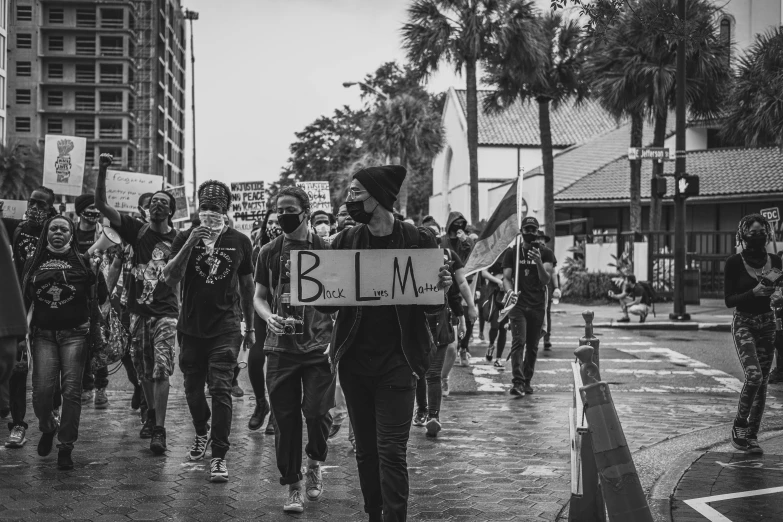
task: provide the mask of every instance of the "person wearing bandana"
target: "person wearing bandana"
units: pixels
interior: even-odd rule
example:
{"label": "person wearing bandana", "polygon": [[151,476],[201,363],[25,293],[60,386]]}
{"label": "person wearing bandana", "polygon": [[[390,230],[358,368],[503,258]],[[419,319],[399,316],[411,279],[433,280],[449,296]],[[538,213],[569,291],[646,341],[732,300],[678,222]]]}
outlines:
{"label": "person wearing bandana", "polygon": [[774,355],[774,345],[776,333],[775,313],[771,307],[771,297],[776,290],[772,280],[783,267],[780,257],[767,253],[766,246],[774,236],[769,221],[761,214],[752,214],[741,218],[736,236],[737,244],[743,251],[726,259],[724,274],[725,278],[724,291],[726,307],[735,309],[732,324],[732,332],[735,348],[744,373],[744,383],[740,394],[737,412],[731,432],[732,445],[737,449],[752,454],[764,453],[758,442],[758,434],[765,407],[768,379]]}
{"label": "person wearing bandana", "polygon": [[[231,192],[223,182],[210,180],[203,183],[198,190],[200,225],[178,235],[172,244],[171,259],[163,270],[164,281],[171,287],[181,284],[181,307],[177,326],[180,351],[179,366],[184,375],[184,388],[196,434],[188,455],[189,461],[203,460],[211,438],[210,481],[225,482],[229,479],[225,458],[230,446],[229,439],[232,415],[232,381],[240,349],[249,350],[255,341],[253,297],[254,291],[251,242],[247,236],[226,225],[225,218],[231,202]],[[207,404],[204,388],[208,381],[212,398],[212,410]],[[247,326],[244,337],[240,329],[243,317]]]}
{"label": "person wearing bandana", "polygon": [[[51,189],[42,186],[35,189],[30,196],[24,220],[1,218],[11,241],[14,265],[20,288],[25,264],[35,253],[38,241],[43,232],[46,221],[57,214],[55,207],[55,195]],[[20,336],[17,344],[16,363],[10,380],[5,384],[7,391],[0,394],[7,395],[11,418],[8,427],[10,434],[5,444],[6,448],[22,448],[26,442],[26,431],[28,426],[25,420],[27,405],[27,390],[28,364],[24,337]],[[56,408],[60,405],[59,395],[55,396]]]}

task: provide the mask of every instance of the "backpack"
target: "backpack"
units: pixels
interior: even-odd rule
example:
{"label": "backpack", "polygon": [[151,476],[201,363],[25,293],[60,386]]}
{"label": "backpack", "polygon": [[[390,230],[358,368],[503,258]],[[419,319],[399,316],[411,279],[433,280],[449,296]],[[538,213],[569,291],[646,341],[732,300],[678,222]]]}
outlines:
{"label": "backpack", "polygon": [[655,318],[655,307],[654,303],[657,298],[657,295],[653,287],[649,282],[643,281],[636,282],[642,287],[643,291],[642,302],[652,307],[654,316]]}

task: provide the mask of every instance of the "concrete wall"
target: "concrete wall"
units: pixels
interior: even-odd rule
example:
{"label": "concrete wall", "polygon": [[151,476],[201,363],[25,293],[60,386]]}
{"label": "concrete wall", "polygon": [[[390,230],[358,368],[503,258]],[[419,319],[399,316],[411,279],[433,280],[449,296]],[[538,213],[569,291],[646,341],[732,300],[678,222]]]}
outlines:
{"label": "concrete wall", "polygon": [[[449,209],[444,195],[457,186],[469,182],[469,165],[466,122],[460,116],[459,102],[450,90],[442,119],[445,135],[445,143],[444,150],[433,160],[433,178],[432,195],[430,199],[430,213],[440,222],[445,222]],[[455,199],[452,195],[449,199],[452,207],[464,212],[464,209],[455,207]],[[467,208],[469,212],[469,202]]]}

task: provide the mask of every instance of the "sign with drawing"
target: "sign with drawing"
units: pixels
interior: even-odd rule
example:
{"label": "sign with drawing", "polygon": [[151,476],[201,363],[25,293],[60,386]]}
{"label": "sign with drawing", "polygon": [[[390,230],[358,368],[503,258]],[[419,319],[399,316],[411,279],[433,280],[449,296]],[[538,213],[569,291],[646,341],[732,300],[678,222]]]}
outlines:
{"label": "sign with drawing", "polygon": [[82,188],[85,165],[87,142],[87,138],[46,134],[45,139],[43,174],[43,185],[52,189],[56,194],[77,196],[82,194]]}

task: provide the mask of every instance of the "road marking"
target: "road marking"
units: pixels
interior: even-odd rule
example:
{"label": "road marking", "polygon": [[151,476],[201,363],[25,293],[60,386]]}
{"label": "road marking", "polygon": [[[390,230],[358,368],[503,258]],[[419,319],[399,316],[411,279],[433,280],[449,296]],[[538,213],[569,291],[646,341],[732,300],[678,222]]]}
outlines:
{"label": "road marking", "polygon": [[529,465],[520,475],[526,476],[551,477],[558,476],[557,470],[554,466],[536,465]]}
{"label": "road marking", "polygon": [[732,522],[731,520],[707,504],[713,502],[758,496],[783,492],[783,487],[776,487],[757,490],[719,495],[686,500],[684,502],[711,522]]}

